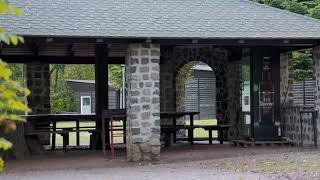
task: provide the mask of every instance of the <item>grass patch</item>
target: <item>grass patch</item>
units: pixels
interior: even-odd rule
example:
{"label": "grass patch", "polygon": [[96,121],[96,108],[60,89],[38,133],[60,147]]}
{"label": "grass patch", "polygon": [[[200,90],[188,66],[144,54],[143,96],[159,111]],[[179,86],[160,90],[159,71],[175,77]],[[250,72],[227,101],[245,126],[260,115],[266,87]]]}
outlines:
{"label": "grass patch", "polygon": [[[80,145],[89,145],[90,143],[90,133],[88,132],[80,132]],[[76,122],[58,122],[57,124],[57,128],[61,128],[76,127]],[[77,145],[76,144],[76,132],[72,132],[70,133],[69,134],[69,144],[73,146]],[[95,122],[80,122],[80,127],[93,127],[95,126]],[[56,134],[56,145],[58,146],[62,146],[63,142],[62,136],[61,136],[58,134]],[[118,143],[122,142],[122,137],[115,137],[115,142]],[[117,121],[113,123],[115,124],[113,125],[122,125],[122,121]],[[50,141],[52,140],[50,137]],[[52,142],[51,143],[52,145]]]}
{"label": "grass patch", "polygon": [[265,173],[274,173],[289,172],[293,170],[294,170],[295,167],[292,162],[291,164],[289,161],[270,160],[272,161],[268,161],[262,162],[256,165],[255,171]]}
{"label": "grass patch", "polygon": [[[90,134],[87,132],[80,132],[80,145],[89,145],[90,141]],[[206,120],[194,120],[194,125],[216,125],[218,120],[214,119],[208,119]],[[202,129],[195,129],[194,132],[194,136],[197,138],[205,137],[208,138],[208,131],[206,131]],[[77,123],[73,122],[58,122],[57,124],[57,128],[62,128],[75,127]],[[76,145],[76,134],[77,133],[73,132],[69,134],[69,141],[70,145]],[[80,127],[93,127],[95,126],[95,122],[80,122]],[[57,134],[56,137],[56,145],[61,146],[62,146],[63,143],[62,136],[61,136]],[[122,142],[122,137],[115,137],[115,142],[120,143]],[[122,125],[122,121],[116,121],[115,123],[114,121],[114,125]],[[213,137],[217,137],[217,131],[213,131]],[[191,121],[186,120],[186,124],[189,125]],[[187,132],[186,135],[187,137]]]}
{"label": "grass patch", "polygon": [[303,167],[303,168],[307,169],[311,168],[312,169],[320,170],[320,159],[311,159],[307,160],[302,160],[301,163]]}
{"label": "grass patch", "polygon": [[[208,119],[204,120],[194,120],[194,125],[217,125],[217,120],[215,119]],[[203,129],[199,128],[198,128],[194,130],[194,137],[199,138],[204,137],[208,138],[209,137],[209,133]],[[212,137],[217,137],[217,131],[213,131]],[[188,124],[189,126],[190,122],[188,119],[186,122],[187,126]],[[187,132],[186,135],[187,137]]]}

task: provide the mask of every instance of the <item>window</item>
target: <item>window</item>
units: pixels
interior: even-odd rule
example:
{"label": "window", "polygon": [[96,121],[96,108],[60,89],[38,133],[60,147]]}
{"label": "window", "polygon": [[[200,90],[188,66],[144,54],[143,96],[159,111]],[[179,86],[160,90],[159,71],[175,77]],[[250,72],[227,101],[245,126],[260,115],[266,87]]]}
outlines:
{"label": "window", "polygon": [[250,104],[249,101],[250,101],[249,96],[244,96],[244,105],[249,105]]}
{"label": "window", "polygon": [[91,114],[91,97],[89,96],[81,96],[81,114]]}

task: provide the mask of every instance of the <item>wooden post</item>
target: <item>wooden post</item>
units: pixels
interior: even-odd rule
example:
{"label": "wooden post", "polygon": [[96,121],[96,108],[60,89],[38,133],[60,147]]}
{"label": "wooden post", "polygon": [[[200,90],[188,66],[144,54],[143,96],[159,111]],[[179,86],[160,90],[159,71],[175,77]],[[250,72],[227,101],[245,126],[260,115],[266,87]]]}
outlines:
{"label": "wooden post", "polygon": [[[97,149],[101,149],[102,145],[101,144],[102,120],[103,110],[108,110],[108,45],[106,44],[96,44],[95,49],[95,85],[96,91],[95,89],[96,102],[96,129],[98,132],[98,134],[96,138],[95,136],[95,140],[97,144]],[[110,144],[109,132],[109,128],[107,126],[106,131],[106,144]],[[106,125],[110,124],[107,121]]]}
{"label": "wooden post", "polygon": [[190,144],[193,145],[194,141],[193,143],[194,139],[194,135],[193,132],[194,128],[193,130],[194,121],[193,123],[194,119],[194,115],[192,113],[190,116],[190,131],[189,129],[190,133]]}
{"label": "wooden post", "polygon": [[76,122],[76,142],[77,146],[80,146],[80,134],[79,129],[80,131],[80,124],[78,119]]}
{"label": "wooden post", "polygon": [[[175,128],[177,124],[176,121],[177,123],[177,119],[175,116],[173,119],[173,125]],[[173,143],[176,143],[176,134],[178,133],[174,132],[173,135]]]}
{"label": "wooden post", "polygon": [[53,121],[52,124],[53,127],[51,128],[53,129],[52,136],[52,150],[55,150],[56,146],[56,121]]}
{"label": "wooden post", "polygon": [[209,134],[209,143],[211,146],[212,142],[212,129],[209,128],[208,130]]}

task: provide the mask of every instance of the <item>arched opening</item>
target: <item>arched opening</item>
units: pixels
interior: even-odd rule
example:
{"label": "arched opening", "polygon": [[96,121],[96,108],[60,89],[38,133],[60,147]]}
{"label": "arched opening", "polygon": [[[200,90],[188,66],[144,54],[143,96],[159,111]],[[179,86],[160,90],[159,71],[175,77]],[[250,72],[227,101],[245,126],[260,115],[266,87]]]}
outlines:
{"label": "arched opening", "polygon": [[[181,67],[177,73],[176,80],[176,112],[198,112],[201,114],[194,116],[194,125],[217,125],[216,114],[216,78],[215,73],[211,67],[207,64],[200,61],[191,61]],[[208,137],[207,132],[202,129],[195,129],[194,134],[194,138],[203,138]],[[177,124],[180,125],[189,124],[189,117],[185,117],[185,118],[177,120]],[[180,136],[186,133],[181,131]]]}

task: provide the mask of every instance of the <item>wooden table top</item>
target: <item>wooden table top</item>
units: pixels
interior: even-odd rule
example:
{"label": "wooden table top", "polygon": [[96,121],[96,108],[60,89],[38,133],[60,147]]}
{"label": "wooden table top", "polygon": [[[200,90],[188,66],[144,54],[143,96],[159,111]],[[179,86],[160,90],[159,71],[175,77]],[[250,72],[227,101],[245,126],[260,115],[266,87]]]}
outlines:
{"label": "wooden table top", "polygon": [[[97,117],[96,114],[40,114],[36,115],[24,115],[20,117],[24,117],[29,121],[45,121],[49,122],[66,121],[95,121]],[[126,115],[114,115],[114,120],[118,120],[125,119],[126,117]]]}
{"label": "wooden table top", "polygon": [[[97,116],[95,115],[97,114],[39,114],[35,115],[24,115],[20,116],[23,117],[27,119],[29,121],[56,122],[61,121],[59,122],[66,121],[96,121]],[[160,112],[160,117],[163,118],[178,118],[189,115],[196,115],[200,113],[198,112]],[[126,118],[126,114],[121,113],[121,114],[114,113],[110,112],[113,114],[114,120],[123,120]]]}
{"label": "wooden table top", "polygon": [[176,112],[172,111],[174,112],[160,112],[160,117],[165,118],[170,118],[174,117],[178,118],[189,115],[196,115],[200,113],[201,112],[190,112],[192,111],[188,112]]}

